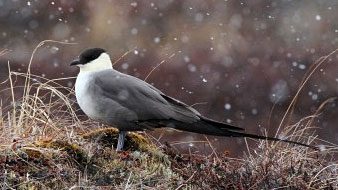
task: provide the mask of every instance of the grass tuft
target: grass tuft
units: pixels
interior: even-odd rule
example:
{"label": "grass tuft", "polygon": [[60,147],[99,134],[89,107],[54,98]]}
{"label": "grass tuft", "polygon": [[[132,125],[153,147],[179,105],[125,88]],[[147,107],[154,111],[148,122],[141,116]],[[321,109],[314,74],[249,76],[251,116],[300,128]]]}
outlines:
{"label": "grass tuft", "polygon": [[[195,154],[183,155],[168,144],[152,143],[153,139],[138,133],[128,133],[126,144],[127,151],[115,152],[118,134],[116,129],[108,128],[90,120],[79,119],[72,89],[62,86],[58,82],[69,78],[56,79],[52,80],[32,74],[28,68],[29,72],[25,73],[12,72],[9,68],[9,79],[2,83],[3,88],[1,92],[7,91],[11,96],[9,100],[0,100],[0,189],[7,189],[279,189],[338,189],[338,165],[336,161],[337,146],[329,143],[325,146],[320,146],[321,151],[311,149],[280,142],[257,141],[257,147],[251,148],[247,147],[247,153],[241,158],[230,158],[227,154],[217,153],[208,139],[208,144],[214,153],[208,156]],[[302,142],[308,144],[321,141],[314,134],[313,120],[319,115],[327,103],[337,100],[332,98],[323,103],[313,115],[305,118],[295,124],[280,128],[279,137]],[[35,52],[46,43],[61,43],[53,41],[44,41],[37,46],[28,65],[31,66]],[[293,101],[292,106],[288,109],[288,113],[292,112]],[[283,122],[287,119],[285,115]]]}

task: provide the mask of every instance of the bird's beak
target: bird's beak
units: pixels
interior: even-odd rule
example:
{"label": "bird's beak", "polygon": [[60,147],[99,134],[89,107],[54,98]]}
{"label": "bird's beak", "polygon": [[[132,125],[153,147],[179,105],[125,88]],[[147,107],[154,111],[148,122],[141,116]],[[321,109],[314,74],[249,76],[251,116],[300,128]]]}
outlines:
{"label": "bird's beak", "polygon": [[79,60],[75,60],[71,62],[70,65],[71,66],[77,65],[80,64]]}

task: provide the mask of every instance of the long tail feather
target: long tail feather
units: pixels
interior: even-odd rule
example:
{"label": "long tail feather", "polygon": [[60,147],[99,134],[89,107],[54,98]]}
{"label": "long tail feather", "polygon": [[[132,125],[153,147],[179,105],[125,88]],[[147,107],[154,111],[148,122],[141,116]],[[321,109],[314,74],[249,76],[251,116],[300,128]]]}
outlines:
{"label": "long tail feather", "polygon": [[294,141],[292,141],[284,139],[279,139],[279,138],[263,136],[251,134],[238,132],[233,132],[233,136],[231,137],[246,137],[256,139],[268,140],[273,141],[279,141],[293,144],[300,145],[306,147],[308,147],[313,149],[317,149],[317,147],[302,143]]}
{"label": "long tail feather", "polygon": [[142,128],[153,126],[149,128],[164,127],[162,126],[173,128],[180,130],[185,131],[202,134],[218,136],[233,137],[246,137],[256,139],[268,140],[273,141],[279,141],[298,145],[318,150],[318,148],[304,143],[283,139],[272,137],[262,136],[253,134],[245,133],[243,128],[237,127],[224,123],[212,120],[207,118],[201,117],[200,121],[193,123],[188,123],[175,120],[171,119],[172,120],[153,120],[139,121],[138,123]]}
{"label": "long tail feather", "polygon": [[304,143],[283,139],[281,139],[273,137],[262,136],[253,134],[245,133],[243,128],[236,127],[228,124],[201,117],[201,121],[200,122],[188,125],[185,123],[180,124],[176,124],[176,128],[181,130],[204,134],[219,136],[238,137],[246,137],[256,139],[268,140],[273,141],[279,141],[298,145],[311,148],[314,149],[318,149],[317,147],[313,146]]}

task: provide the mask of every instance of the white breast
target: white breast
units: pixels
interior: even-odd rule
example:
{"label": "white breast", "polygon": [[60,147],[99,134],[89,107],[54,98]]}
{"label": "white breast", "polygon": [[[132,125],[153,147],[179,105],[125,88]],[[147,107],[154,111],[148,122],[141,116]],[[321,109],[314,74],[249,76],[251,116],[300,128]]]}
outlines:
{"label": "white breast", "polygon": [[91,92],[89,92],[88,84],[89,84],[93,77],[92,73],[83,73],[81,71],[77,77],[75,85],[75,93],[77,101],[80,107],[84,112],[85,114],[91,118],[95,119],[96,115],[97,115],[95,107],[96,107],[95,102],[95,97],[93,97]]}

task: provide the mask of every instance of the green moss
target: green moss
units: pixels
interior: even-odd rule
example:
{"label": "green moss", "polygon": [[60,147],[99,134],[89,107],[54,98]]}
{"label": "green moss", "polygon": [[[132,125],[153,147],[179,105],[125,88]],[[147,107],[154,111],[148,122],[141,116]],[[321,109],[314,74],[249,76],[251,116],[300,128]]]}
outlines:
{"label": "green moss", "polygon": [[[103,128],[95,130],[94,130],[87,133],[81,135],[84,139],[97,142],[98,143],[106,147],[116,147],[118,139],[118,130],[114,128]],[[129,151],[140,150],[146,152],[156,148],[156,147],[152,142],[145,138],[141,135],[137,133],[131,132],[129,132],[126,137],[125,145],[124,149]]]}
{"label": "green moss", "polygon": [[48,155],[43,154],[43,152],[38,149],[37,149],[33,147],[23,147],[21,150],[25,152],[29,158],[38,159],[42,159]]}
{"label": "green moss", "polygon": [[[99,187],[97,186],[125,187],[126,179],[130,178],[130,184],[134,184],[132,188],[139,188],[142,186],[155,188],[160,183],[166,184],[166,187],[172,186],[171,179],[177,179],[176,173],[172,171],[170,162],[163,152],[148,140],[139,134],[131,133],[126,137],[127,151],[117,152],[113,146],[117,139],[118,133],[117,129],[107,128],[92,131],[88,133],[84,134],[73,142],[57,139],[51,139],[39,140],[31,144],[15,150],[8,150],[6,159],[11,160],[8,164],[11,167],[7,167],[13,176],[9,182],[12,188],[14,186],[20,189],[43,189],[47,188],[56,189],[61,189],[68,188],[78,183],[81,176],[86,176],[87,181],[85,185]],[[142,182],[141,186],[138,184]]]}
{"label": "green moss", "polygon": [[[129,132],[126,137],[125,146],[126,147],[124,147],[126,151],[137,151],[146,152],[150,155],[150,159],[155,159],[156,162],[161,162],[169,166],[170,162],[168,156],[165,154],[155,145],[148,139],[141,135],[141,134],[133,132]],[[118,139],[118,130],[114,128],[101,128],[81,135],[84,139],[97,143],[103,146],[104,147],[116,147]]]}
{"label": "green moss", "polygon": [[53,149],[64,151],[68,154],[70,158],[74,159],[75,163],[77,163],[79,167],[80,166],[82,170],[90,164],[89,162],[88,164],[88,157],[84,150],[80,148],[78,144],[72,143],[66,142],[68,141],[58,140],[39,140],[41,141],[36,141],[33,145],[37,147]]}

